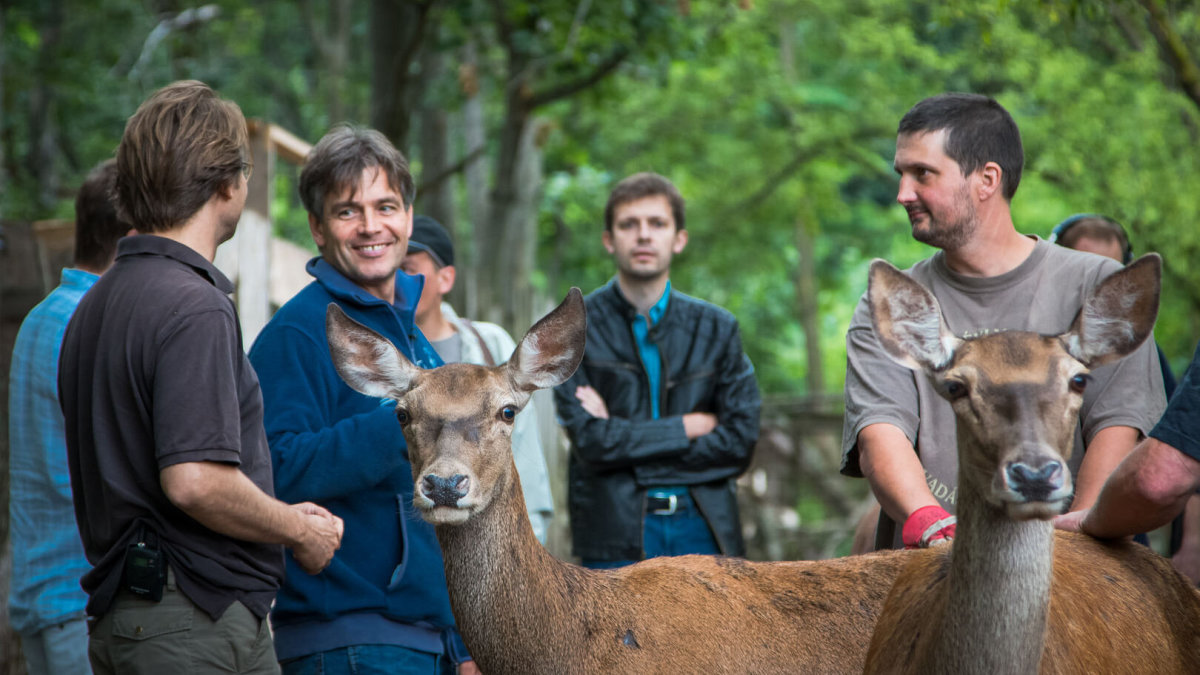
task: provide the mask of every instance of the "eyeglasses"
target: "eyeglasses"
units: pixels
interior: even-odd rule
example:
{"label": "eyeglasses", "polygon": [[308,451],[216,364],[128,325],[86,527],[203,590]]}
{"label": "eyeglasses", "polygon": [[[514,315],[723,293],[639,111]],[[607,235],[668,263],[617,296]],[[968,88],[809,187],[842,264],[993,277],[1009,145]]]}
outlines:
{"label": "eyeglasses", "polygon": [[253,163],[243,161],[241,164],[241,171],[244,177],[248,180],[252,173],[253,167]]}

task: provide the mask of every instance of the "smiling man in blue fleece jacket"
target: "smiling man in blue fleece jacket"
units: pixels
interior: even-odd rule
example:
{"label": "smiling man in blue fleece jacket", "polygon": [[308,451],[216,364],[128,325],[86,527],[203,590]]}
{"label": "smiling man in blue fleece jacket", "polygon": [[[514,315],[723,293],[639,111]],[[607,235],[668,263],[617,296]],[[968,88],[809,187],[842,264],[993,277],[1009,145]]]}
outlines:
{"label": "smiling man in blue fleece jacket", "polygon": [[300,573],[289,555],[288,573],[272,613],[277,653],[285,674],[351,672],[351,668],[376,668],[370,672],[439,674],[476,671],[454,626],[440,549],[432,527],[412,512],[413,482],[406,444],[391,404],[352,391],[336,374],[324,333],[326,306],[335,301],[349,316],[388,338],[405,356],[424,368],[441,365],[440,359],[413,322],[423,278],[397,272],[407,251],[415,186],[405,157],[378,131],[338,125],[314,147],[301,174],[299,190],[308,214],[311,233],[322,255],[306,265],[314,280],[278,311],[255,342],[249,356],[262,382],[266,425],[278,495],[285,500],[304,495],[345,520],[343,544],[328,569],[314,578]]}

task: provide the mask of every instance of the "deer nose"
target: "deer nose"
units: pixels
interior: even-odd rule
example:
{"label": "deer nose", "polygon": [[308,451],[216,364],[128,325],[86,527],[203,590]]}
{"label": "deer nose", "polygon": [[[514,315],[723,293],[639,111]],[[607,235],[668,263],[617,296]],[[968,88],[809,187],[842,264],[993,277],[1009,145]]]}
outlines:
{"label": "deer nose", "polygon": [[455,507],[460,499],[465,497],[470,488],[470,480],[466,475],[456,474],[447,478],[428,473],[423,479],[421,488],[423,494],[438,506]]}
{"label": "deer nose", "polygon": [[1063,487],[1064,481],[1064,471],[1062,463],[1056,460],[1049,460],[1039,466],[1035,466],[1022,462],[1014,462],[1007,465],[1006,477],[1009,488],[1023,497],[1028,501],[1047,501],[1051,494]]}

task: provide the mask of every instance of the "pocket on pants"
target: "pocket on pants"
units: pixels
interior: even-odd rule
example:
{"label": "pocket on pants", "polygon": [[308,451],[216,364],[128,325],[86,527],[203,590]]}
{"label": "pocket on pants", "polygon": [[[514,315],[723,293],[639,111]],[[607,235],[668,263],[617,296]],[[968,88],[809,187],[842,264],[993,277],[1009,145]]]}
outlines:
{"label": "pocket on pants", "polygon": [[153,608],[119,609],[113,612],[112,636],[133,640],[145,640],[173,633],[184,632],[192,628],[194,613],[192,607],[175,607],[171,608],[155,607]]}
{"label": "pocket on pants", "polygon": [[[108,672],[123,675],[142,675],[192,672],[191,633],[194,629],[195,613],[189,603],[167,606],[136,600],[136,604],[116,608],[98,624],[91,636],[91,651],[93,660],[111,666],[96,672]],[[164,604],[175,598],[179,594],[171,594]]]}

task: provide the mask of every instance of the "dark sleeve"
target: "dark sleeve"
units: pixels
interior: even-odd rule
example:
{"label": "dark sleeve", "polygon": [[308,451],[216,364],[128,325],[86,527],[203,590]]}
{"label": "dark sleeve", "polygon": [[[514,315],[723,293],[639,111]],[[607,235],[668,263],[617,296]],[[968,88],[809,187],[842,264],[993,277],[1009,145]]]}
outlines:
{"label": "dark sleeve", "polygon": [[634,420],[611,417],[607,419],[596,418],[583,409],[575,395],[576,388],[589,385],[586,360],[568,381],[553,390],[558,417],[572,444],[573,452],[596,472],[625,468],[683,454],[689,448],[689,440],[685,433],[681,418],[677,416],[659,419]]}
{"label": "dark sleeve", "polygon": [[294,328],[273,329],[269,326],[256,341],[250,353],[250,359],[259,376],[264,400],[264,423],[272,457],[276,494],[282,500],[290,502],[307,501],[322,502],[373,487],[407,463],[407,451],[400,426],[395,417],[394,406],[380,406],[381,401],[351,392],[336,373],[326,344],[317,342],[310,336]]}
{"label": "dark sleeve", "polygon": [[155,446],[160,470],[175,464],[198,461],[216,461],[240,465],[241,437],[241,417],[238,390],[238,368],[243,363],[240,342],[232,313],[215,308],[184,315],[165,329],[158,341],[155,356],[151,411]]}
{"label": "dark sleeve", "polygon": [[712,432],[691,441],[686,451],[682,455],[634,467],[635,477],[642,485],[696,484],[735,477],[741,474],[749,467],[758,437],[761,400],[752,363],[743,351],[739,332],[736,326],[722,350],[718,367],[714,413],[719,423]]}
{"label": "dark sleeve", "polygon": [[1192,458],[1200,462],[1200,368],[1196,365],[1200,356],[1200,346],[1198,346],[1192,361],[1178,385],[1163,415],[1149,435],[1171,446]]}

